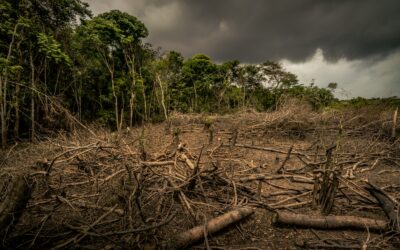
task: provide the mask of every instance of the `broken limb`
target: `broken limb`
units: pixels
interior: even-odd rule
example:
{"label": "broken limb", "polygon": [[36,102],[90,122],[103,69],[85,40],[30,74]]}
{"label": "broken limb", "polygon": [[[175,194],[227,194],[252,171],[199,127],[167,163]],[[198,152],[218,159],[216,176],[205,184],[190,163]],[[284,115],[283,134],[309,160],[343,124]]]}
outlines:
{"label": "broken limb", "polygon": [[382,190],[374,183],[370,180],[367,181],[368,186],[366,188],[379,202],[379,204],[383,210],[390,221],[390,225],[391,229],[398,231],[400,231],[400,228],[398,219],[398,215],[395,209],[396,207],[396,202],[388,195]]}
{"label": "broken limb", "polygon": [[234,210],[212,219],[207,222],[206,225],[200,225],[182,233],[176,236],[171,243],[170,248],[175,249],[181,249],[186,248],[192,245],[200,240],[204,238],[204,228],[207,228],[208,233],[212,234],[217,232],[230,225],[237,222],[254,213],[253,209],[249,208],[239,208],[241,209]]}
{"label": "broken limb", "polygon": [[284,224],[303,227],[321,229],[352,229],[363,230],[367,229],[374,231],[385,231],[389,229],[387,221],[359,217],[353,216],[317,216],[293,213],[291,212],[277,211],[273,217],[271,221],[275,224]]}

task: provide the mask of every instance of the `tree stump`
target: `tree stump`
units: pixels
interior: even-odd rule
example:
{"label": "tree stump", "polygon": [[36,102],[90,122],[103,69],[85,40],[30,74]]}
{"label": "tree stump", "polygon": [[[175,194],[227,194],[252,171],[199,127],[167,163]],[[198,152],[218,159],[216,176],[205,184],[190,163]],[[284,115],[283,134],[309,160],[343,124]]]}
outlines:
{"label": "tree stump", "polygon": [[328,215],[331,211],[333,207],[335,195],[339,185],[339,181],[338,177],[341,173],[340,169],[335,168],[334,164],[332,164],[332,157],[333,151],[336,147],[336,144],[327,149],[326,153],[327,159],[326,165],[322,171],[317,172],[314,178],[313,201],[313,207],[315,208],[320,207],[321,214]]}

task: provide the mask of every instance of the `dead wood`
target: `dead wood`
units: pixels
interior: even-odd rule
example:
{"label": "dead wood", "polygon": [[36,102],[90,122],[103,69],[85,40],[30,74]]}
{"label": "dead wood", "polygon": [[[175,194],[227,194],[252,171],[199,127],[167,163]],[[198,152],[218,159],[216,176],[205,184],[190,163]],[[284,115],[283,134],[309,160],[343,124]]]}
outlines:
{"label": "dead wood", "polygon": [[[393,113],[384,112],[378,123],[371,123],[360,114],[353,120],[354,114],[345,115],[334,113],[328,118],[326,113],[306,113],[307,117],[292,117],[290,112],[286,114],[287,124],[273,112],[255,115],[246,113],[244,119],[235,115],[214,118],[214,145],[206,145],[210,131],[203,131],[200,117],[182,115],[185,121],[176,124],[173,114],[168,123],[173,124],[174,134],[166,137],[163,124],[146,124],[149,133],[144,134],[141,126],[115,136],[102,129],[96,130],[97,136],[93,137],[85,131],[70,135],[64,135],[25,147],[16,147],[11,154],[0,151],[0,159],[7,156],[7,161],[0,160],[1,167],[12,169],[27,166],[31,178],[35,178],[37,184],[28,207],[11,234],[4,238],[7,248],[21,248],[46,249],[58,246],[67,247],[106,249],[142,248],[153,243],[155,248],[166,248],[173,237],[180,232],[195,226],[201,227],[200,240],[204,239],[204,247],[217,248],[243,246],[265,248],[264,242],[275,241],[276,235],[265,220],[270,213],[261,215],[266,210],[274,212],[278,209],[307,212],[311,207],[313,174],[321,174],[321,184],[326,172],[333,171],[327,164],[335,168],[354,171],[354,180],[338,175],[340,195],[335,197],[335,210],[347,214],[368,217],[381,210],[377,202],[364,187],[360,187],[360,180],[366,176],[365,170],[372,170],[371,174],[393,171],[400,163],[398,140],[390,140],[387,133]],[[231,228],[238,229],[223,235],[211,234],[209,223],[216,213],[234,206],[260,208],[252,221]],[[400,188],[395,184],[397,172],[379,176],[386,193],[396,198]],[[337,139],[338,124],[343,124],[343,138],[332,162],[322,150],[331,142]],[[348,242],[335,241],[331,245],[327,240],[343,237],[338,232],[307,245],[333,248],[356,245]],[[295,233],[286,230],[288,239],[277,243],[276,249],[291,249],[293,237],[304,239],[309,230],[300,230]],[[380,239],[388,243],[391,231],[379,236],[371,232],[371,239],[361,232],[359,240],[372,249]],[[306,134],[306,138],[298,141],[291,140],[288,136]],[[245,128],[261,122],[263,126],[249,130]],[[230,127],[239,119],[241,126]],[[276,155],[282,160],[273,164]],[[284,171],[279,174],[274,174],[278,168]],[[360,221],[359,229],[366,228]],[[0,191],[0,205],[3,198]],[[381,123],[385,120],[385,128]]]}
{"label": "dead wood", "polygon": [[[273,148],[262,147],[258,146],[248,145],[236,144],[234,145],[235,147],[246,148],[251,149],[264,151],[276,153],[284,154],[288,153],[286,151]],[[295,155],[308,156],[305,154],[300,152],[294,151],[292,151],[291,154]]]}
{"label": "dead wood", "polygon": [[278,170],[277,169],[277,173],[282,173],[284,170],[285,165],[290,158],[293,148],[293,145],[291,145],[289,149],[285,159],[282,163],[282,164]]}
{"label": "dead wood", "polygon": [[389,220],[390,227],[391,229],[396,231],[400,231],[400,228],[398,219],[398,215],[396,209],[395,202],[391,199],[389,195],[387,194],[375,184],[372,180],[368,180],[367,182],[368,186],[364,187],[379,201],[379,204],[385,213]]}
{"label": "dead wood", "polygon": [[31,197],[31,187],[28,182],[29,180],[22,174],[15,175],[6,175],[2,178],[0,185],[0,192],[5,192],[0,194],[0,235],[2,238],[5,234],[9,233],[12,228],[18,221],[22,213],[25,208],[28,201]]}
{"label": "dead wood", "polygon": [[387,221],[353,216],[316,216],[312,215],[298,214],[290,212],[282,211],[276,211],[271,221],[275,224],[283,224],[304,227],[308,228],[325,229],[351,229],[362,230],[385,231],[389,229]]}
{"label": "dead wood", "polygon": [[254,175],[249,175],[240,179],[241,182],[247,182],[257,180],[263,180],[267,181],[270,180],[287,179],[292,181],[295,182],[307,183],[312,184],[314,183],[312,179],[304,176],[298,175],[275,175],[261,174],[258,174]]}
{"label": "dead wood", "polygon": [[326,238],[324,239],[309,239],[296,242],[296,245],[302,249],[353,249],[362,249],[363,243],[361,240],[357,239],[333,238]]}
{"label": "dead wood", "polygon": [[181,156],[179,157],[181,157],[184,162],[185,160],[185,162],[190,169],[193,170],[195,169],[195,167],[194,163],[188,158],[189,157],[185,155],[187,154],[181,154]]}
{"label": "dead wood", "polygon": [[391,134],[392,139],[395,139],[396,137],[397,122],[398,108],[399,107],[397,107],[393,115],[392,129],[392,133]]}
{"label": "dead wood", "polygon": [[[215,233],[223,229],[232,224],[237,222],[254,213],[253,209],[249,208],[241,208],[234,210],[217,217],[210,220],[206,223],[206,227],[209,234]],[[204,226],[200,225],[182,233],[176,236],[171,243],[169,248],[177,249],[181,249],[186,248],[194,244],[200,240],[204,238]]]}
{"label": "dead wood", "polygon": [[236,125],[233,130],[231,139],[230,140],[230,145],[231,147],[236,145],[237,140],[238,136],[238,128]]}
{"label": "dead wood", "polygon": [[327,161],[325,166],[321,173],[316,173],[313,194],[313,206],[315,209],[317,205],[320,206],[320,210],[322,214],[326,215],[330,213],[332,209],[334,203],[336,192],[338,188],[339,184],[340,169],[338,169],[332,164],[333,160],[333,151],[336,149],[337,145],[333,145],[327,149],[326,152]]}
{"label": "dead wood", "polygon": [[112,211],[120,216],[123,216],[125,213],[123,209],[114,208],[116,209],[114,209],[110,207],[104,207],[84,201],[72,201],[71,204],[75,206],[84,208],[93,209],[101,210],[106,211]]}
{"label": "dead wood", "polygon": [[188,190],[193,190],[195,188],[196,184],[196,178],[195,178],[199,171],[200,161],[203,152],[204,146],[204,144],[200,152],[195,166],[191,175],[189,179],[190,179],[188,186]]}

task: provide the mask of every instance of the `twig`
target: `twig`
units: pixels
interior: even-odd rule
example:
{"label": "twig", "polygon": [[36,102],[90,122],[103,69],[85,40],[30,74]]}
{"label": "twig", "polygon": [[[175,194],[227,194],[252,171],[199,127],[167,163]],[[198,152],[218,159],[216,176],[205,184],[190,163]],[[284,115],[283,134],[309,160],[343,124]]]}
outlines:
{"label": "twig", "polygon": [[58,245],[53,248],[54,249],[64,248],[65,247],[72,243],[76,244],[78,243],[89,234],[90,229],[91,229],[96,225],[102,220],[106,217],[113,212],[113,211],[117,206],[116,204],[111,210],[105,213],[101,216],[94,222],[90,225],[84,228],[84,229],[81,233],[70,239],[61,244]]}
{"label": "twig", "polygon": [[282,173],[284,169],[285,165],[290,158],[293,148],[293,145],[291,145],[288,151],[285,159],[282,163],[280,167],[277,171],[276,173]]}
{"label": "twig", "polygon": [[176,216],[177,212],[175,212],[167,219],[166,220],[151,226],[141,228],[133,229],[122,231],[111,232],[103,234],[103,235],[107,236],[118,235],[128,234],[151,230],[162,226],[167,224]]}

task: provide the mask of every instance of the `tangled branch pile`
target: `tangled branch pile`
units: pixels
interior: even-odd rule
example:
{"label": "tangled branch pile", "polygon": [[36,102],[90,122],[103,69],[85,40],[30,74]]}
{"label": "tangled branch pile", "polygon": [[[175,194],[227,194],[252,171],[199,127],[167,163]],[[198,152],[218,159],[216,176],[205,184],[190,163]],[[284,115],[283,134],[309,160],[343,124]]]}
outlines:
{"label": "tangled branch pile", "polygon": [[[118,135],[98,128],[94,135],[81,131],[70,134],[61,134],[56,138],[33,145],[19,145],[2,154],[4,160],[0,162],[2,171],[7,173],[2,179],[22,173],[33,183],[29,188],[32,192],[20,219],[16,221],[7,221],[10,230],[4,233],[2,246],[12,248],[64,248],[73,247],[110,248],[183,248],[192,245],[201,248],[228,246],[232,248],[254,247],[265,248],[295,248],[289,239],[303,239],[299,244],[304,247],[333,247],[368,246],[391,248],[398,246],[398,232],[390,230],[386,217],[377,200],[364,188],[366,177],[373,177],[382,190],[391,197],[396,207],[399,196],[400,142],[389,137],[387,131],[391,115],[381,111],[379,120],[374,120],[360,112],[355,116],[350,112],[328,112],[319,114],[304,110],[296,104],[275,113],[257,113],[249,111],[230,116],[203,117],[176,115],[171,118],[169,123],[150,125],[125,131]],[[320,213],[313,208],[313,189],[317,175],[327,165],[325,150],[336,143],[332,163],[340,172],[331,215],[354,216],[384,223],[378,232],[362,227],[347,234],[335,233],[335,237],[325,232],[305,229],[295,232],[289,227],[277,227],[271,220],[275,214],[284,216],[280,211],[316,216]],[[229,227],[222,235],[216,232],[246,217],[243,223]]]}

